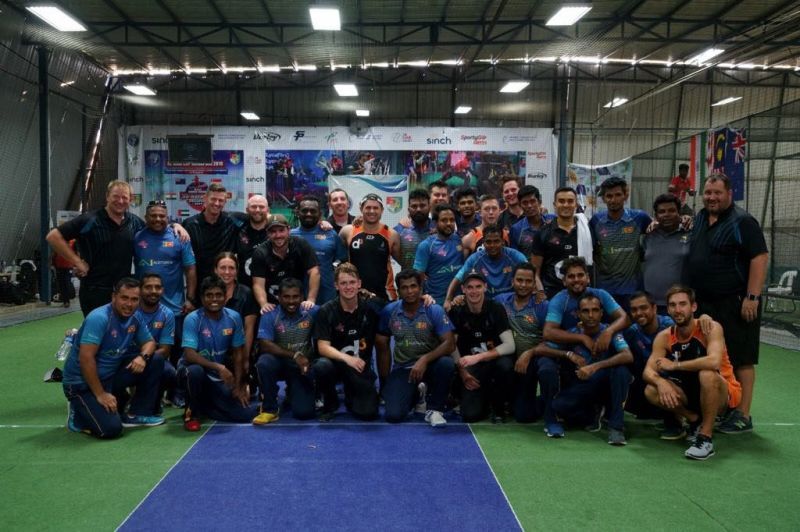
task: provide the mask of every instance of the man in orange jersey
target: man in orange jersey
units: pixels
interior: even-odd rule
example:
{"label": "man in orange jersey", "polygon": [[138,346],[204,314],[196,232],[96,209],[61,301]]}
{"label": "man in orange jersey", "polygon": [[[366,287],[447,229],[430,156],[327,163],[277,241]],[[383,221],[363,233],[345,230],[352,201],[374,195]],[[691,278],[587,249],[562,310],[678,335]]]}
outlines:
{"label": "man in orange jersey", "polygon": [[393,301],[397,299],[397,295],[394,284],[394,275],[391,262],[392,257],[399,262],[401,250],[398,233],[381,222],[381,218],[384,208],[382,198],[373,192],[363,197],[360,203],[360,209],[363,222],[358,226],[351,224],[342,228],[340,235],[348,249],[350,262],[356,266],[361,277],[362,287],[384,300]]}
{"label": "man in orange jersey", "polygon": [[716,415],[737,406],[742,396],[741,386],[734,375],[725,344],[722,328],[718,323],[712,322],[709,332],[704,333],[694,315],[697,309],[694,291],[690,288],[675,284],[667,293],[668,312],[676,324],[659,333],[654,341],[651,355],[644,370],[643,377],[648,384],[644,393],[651,403],[685,418],[689,423],[689,435],[687,439],[692,444],[684,453],[688,459],[705,460],[714,455],[712,435]]}

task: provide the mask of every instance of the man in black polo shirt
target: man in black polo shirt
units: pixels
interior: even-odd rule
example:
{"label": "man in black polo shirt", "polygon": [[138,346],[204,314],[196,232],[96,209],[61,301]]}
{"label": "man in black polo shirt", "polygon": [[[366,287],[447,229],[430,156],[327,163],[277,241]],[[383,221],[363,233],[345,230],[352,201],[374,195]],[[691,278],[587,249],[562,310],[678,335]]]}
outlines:
{"label": "man in black polo shirt", "polygon": [[[127,182],[114,180],[110,182],[107,187],[105,207],[81,215],[51,230],[46,238],[53,250],[73,264],[76,276],[81,278],[79,297],[81,309],[85,317],[92,310],[110,302],[114,284],[120,279],[130,275],[134,248],[133,243],[135,234],[146,226],[138,216],[128,212],[131,198],[131,188]],[[67,242],[73,239],[77,240],[77,253],[71,249]]]}
{"label": "man in black polo shirt", "polygon": [[251,264],[251,273],[253,281],[253,294],[263,313],[271,311],[277,303],[278,286],[284,278],[294,278],[304,282],[306,297],[301,306],[304,311],[315,305],[319,289],[320,276],[317,258],[313,248],[301,237],[291,236],[288,222],[283,215],[273,215],[267,226],[268,240],[254,249]]}
{"label": "man in black polo shirt", "polygon": [[[379,398],[375,383],[377,377],[372,368],[373,349],[379,321],[379,314],[386,302],[377,298],[364,299],[359,296],[361,285],[360,275],[353,264],[345,262],[337,267],[334,273],[334,283],[338,294],[337,298],[326,303],[320,308],[315,319],[313,336],[316,340],[318,353],[322,357],[315,369],[324,404],[321,416],[323,420],[331,419],[340,405],[335,388],[337,380],[344,383],[345,405],[352,414],[361,419],[374,420],[378,415]],[[321,363],[327,361],[328,365]]]}
{"label": "man in black polo shirt", "polygon": [[504,421],[507,407],[510,403],[514,382],[514,363],[515,343],[506,312],[502,305],[486,297],[487,280],[480,271],[474,270],[466,274],[462,287],[465,297],[464,305],[454,306],[448,314],[455,329],[456,349],[453,354],[461,381],[461,417],[466,422],[479,421],[487,416],[492,405],[492,422],[500,423]]}
{"label": "man in black polo shirt", "polygon": [[687,273],[690,285],[697,292],[698,312],[707,314],[722,325],[726,343],[737,380],[742,384],[742,399],[740,405],[730,413],[719,428],[722,433],[752,432],[752,420],[750,413],[755,377],[755,366],[758,362],[761,309],[760,296],[765,280],[768,261],[768,251],[762,231],[756,219],[733,203],[733,193],[728,176],[715,174],[706,180],[703,193],[704,208],[695,216],[690,250],[687,262]]}
{"label": "man in black polo shirt", "polygon": [[201,212],[184,220],[184,227],[190,235],[196,262],[198,284],[214,272],[214,260],[219,253],[225,251],[234,251],[235,240],[238,233],[245,223],[243,218],[235,217],[224,211],[228,195],[224,186],[215,183],[209,186],[204,197],[204,208]]}
{"label": "man in black polo shirt", "polygon": [[531,261],[536,268],[537,280],[541,281],[548,299],[550,299],[563,288],[563,283],[558,274],[563,260],[571,256],[582,256],[586,259],[587,265],[592,266],[592,247],[591,236],[583,214],[576,215],[577,203],[577,195],[574,189],[567,187],[561,187],[556,190],[554,204],[557,218],[544,225],[534,236],[531,249],[532,253]]}
{"label": "man in black polo shirt", "polygon": [[[252,287],[252,283],[250,267],[253,250],[259,245],[267,240],[267,225],[269,218],[269,206],[266,198],[259,194],[255,194],[248,199],[246,207],[247,221],[237,233],[234,246],[234,251],[237,255],[238,267],[238,282],[248,287]],[[233,213],[234,218],[238,218],[238,213]]]}

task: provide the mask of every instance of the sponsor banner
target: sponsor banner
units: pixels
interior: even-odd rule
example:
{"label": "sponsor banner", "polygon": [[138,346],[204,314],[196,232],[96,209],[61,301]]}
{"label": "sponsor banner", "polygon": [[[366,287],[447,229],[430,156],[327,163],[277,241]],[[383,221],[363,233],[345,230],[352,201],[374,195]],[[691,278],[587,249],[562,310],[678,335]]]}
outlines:
{"label": "sponsor banner", "polygon": [[329,179],[329,191],[339,187],[347,192],[351,200],[350,213],[356,216],[360,215],[359,204],[361,199],[368,194],[375,194],[382,198],[384,206],[382,221],[391,228],[395,227],[401,219],[407,216],[408,193],[409,191],[407,175],[331,175]]}
{"label": "sponsor banner", "polygon": [[[566,185],[576,189],[579,207],[590,217],[598,210],[603,209],[602,200],[599,196],[600,184],[606,179],[613,177],[619,177],[625,179],[631,188],[632,184],[632,173],[633,167],[631,158],[627,158],[617,162],[600,165],[581,165],[570,162],[567,166],[567,180]],[[626,206],[630,205],[628,200]]]}

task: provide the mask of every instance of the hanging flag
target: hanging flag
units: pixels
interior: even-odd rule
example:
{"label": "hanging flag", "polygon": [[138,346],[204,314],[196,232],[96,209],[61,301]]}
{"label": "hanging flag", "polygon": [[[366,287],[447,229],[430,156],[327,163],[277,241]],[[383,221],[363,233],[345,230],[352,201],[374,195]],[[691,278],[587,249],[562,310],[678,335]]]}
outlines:
{"label": "hanging flag", "polygon": [[733,199],[736,201],[744,200],[746,147],[747,143],[745,129],[728,129],[726,143],[725,170],[726,175],[730,178],[733,190]]}
{"label": "hanging flag", "polygon": [[690,189],[700,190],[704,183],[707,173],[707,164],[706,160],[708,132],[703,132],[691,137],[690,146],[689,177],[691,185]]}

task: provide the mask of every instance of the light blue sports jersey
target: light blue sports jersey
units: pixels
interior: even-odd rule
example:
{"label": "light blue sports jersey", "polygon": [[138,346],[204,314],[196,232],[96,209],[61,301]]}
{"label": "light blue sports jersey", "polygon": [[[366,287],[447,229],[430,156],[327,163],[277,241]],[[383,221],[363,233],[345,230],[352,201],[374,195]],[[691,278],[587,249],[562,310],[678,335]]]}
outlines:
{"label": "light blue sports jersey", "polygon": [[181,242],[171,227],[167,227],[163,233],[156,233],[146,228],[138,232],[134,238],[134,260],[136,277],[140,279],[147,273],[158,273],[161,277],[164,291],[161,302],[176,314],[180,313],[185,300],[184,287],[184,268],[197,264],[190,242]]}
{"label": "light blue sports jersey", "polygon": [[81,345],[97,345],[96,366],[98,378],[102,381],[112,378],[127,359],[127,355],[132,344],[142,345],[152,339],[141,314],[138,310],[130,317],[125,320],[114,312],[110,303],[91,311],[84,321],[74,339],[73,345],[64,366],[63,377],[63,384],[70,385],[86,385],[80,368],[79,351]]}
{"label": "light blue sports jersey", "polygon": [[397,223],[394,229],[398,234],[400,245],[400,258],[399,263],[402,269],[404,270],[413,268],[415,261],[417,249],[421,242],[431,236],[431,230],[435,223],[431,220],[421,227],[414,226],[407,228]]}
{"label": "light blue sports jersey", "polygon": [[[578,313],[578,301],[581,296],[573,297],[567,289],[563,289],[550,300],[546,317],[546,321],[558,324],[561,329],[568,330],[576,326],[580,320]],[[621,308],[619,305],[608,292],[602,289],[587,287],[584,293],[593,294],[599,298],[604,312],[603,321],[610,321],[612,314]]]}
{"label": "light blue sports jersey", "polygon": [[436,348],[440,343],[439,337],[454,329],[443,308],[436,304],[425,307],[421,303],[416,313],[412,318],[407,317],[403,310],[403,300],[398,300],[387,305],[381,312],[378,330],[381,335],[394,337],[393,359],[395,364],[402,366],[408,366],[414,363],[422,356]]}
{"label": "light blue sports jersey", "polygon": [[[175,320],[173,312],[164,305],[160,303],[154,312],[148,313],[140,308],[138,312],[141,316],[143,324],[146,326],[157,346],[164,345],[174,346],[175,336]],[[134,342],[129,349],[128,354],[134,356],[141,352],[138,342]]]}
{"label": "light blue sports jersey", "polygon": [[443,304],[449,286],[455,274],[464,264],[463,250],[460,237],[454,233],[444,240],[438,235],[434,235],[427,238],[420,243],[417,249],[413,266],[415,270],[425,273],[427,277],[424,288],[425,292],[435,299],[437,304]]}
{"label": "light blue sports jersey", "polygon": [[348,253],[345,245],[334,230],[323,231],[318,225],[311,229],[306,229],[301,226],[290,231],[292,235],[301,237],[307,241],[315,251],[320,271],[320,286],[316,303],[320,305],[337,297],[334,285],[334,263],[347,260]]}
{"label": "light blue sports jersey", "polygon": [[260,320],[257,337],[260,340],[265,340],[273,342],[284,349],[295,352],[301,352],[308,357],[314,351],[311,340],[314,320],[320,307],[316,305],[308,310],[298,309],[293,316],[286,313],[280,305],[263,315]]}
{"label": "light blue sports jersey", "polygon": [[594,269],[597,279],[597,287],[616,295],[629,295],[641,288],[642,282],[642,251],[640,240],[652,220],[644,211],[626,208],[620,219],[615,221],[608,218],[608,211],[603,211],[594,215],[589,223],[595,250],[595,259]]}
{"label": "light blue sports jersey", "polygon": [[[224,364],[231,349],[243,346],[245,342],[242,320],[237,312],[228,308],[222,309],[219,319],[208,317],[204,308],[200,308],[187,316],[184,322],[182,337],[182,348],[192,348],[201,356],[215,363]],[[206,374],[213,380],[220,380],[216,371],[210,372]]]}
{"label": "light blue sports jersey", "polygon": [[[583,357],[587,363],[592,363],[593,361],[606,359],[625,350],[630,349],[621,333],[614,334],[607,350],[593,356],[590,350],[586,348],[583,344],[572,346],[572,350],[577,354]],[[601,324],[599,331],[595,334],[590,336],[592,340],[596,340],[604,330],[608,328],[608,324]],[[582,328],[578,327],[574,327],[569,330],[570,333],[581,334],[585,334]]]}
{"label": "light blue sports jersey", "polygon": [[456,278],[463,282],[466,274],[474,269],[482,273],[487,280],[487,294],[491,296],[511,291],[512,287],[513,269],[517,264],[529,261],[521,252],[511,248],[503,247],[501,254],[497,259],[491,259],[484,249],[480,249],[470,256],[456,275]]}
{"label": "light blue sports jersey", "polygon": [[543,331],[548,305],[547,299],[537,304],[533,295],[522,309],[516,309],[514,302],[515,295],[512,291],[495,296],[494,300],[505,309],[515,342],[515,350],[517,356],[541,342],[543,338]]}

